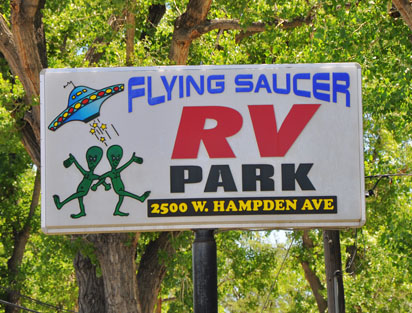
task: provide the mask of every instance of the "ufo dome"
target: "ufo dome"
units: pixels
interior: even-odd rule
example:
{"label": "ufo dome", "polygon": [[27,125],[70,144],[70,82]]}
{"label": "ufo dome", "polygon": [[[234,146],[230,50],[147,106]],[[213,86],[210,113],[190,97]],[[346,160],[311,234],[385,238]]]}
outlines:
{"label": "ufo dome", "polygon": [[77,86],[71,91],[68,100],[68,107],[74,105],[76,101],[77,101],[81,98],[87,97],[89,95],[96,91],[96,89],[84,86]]}

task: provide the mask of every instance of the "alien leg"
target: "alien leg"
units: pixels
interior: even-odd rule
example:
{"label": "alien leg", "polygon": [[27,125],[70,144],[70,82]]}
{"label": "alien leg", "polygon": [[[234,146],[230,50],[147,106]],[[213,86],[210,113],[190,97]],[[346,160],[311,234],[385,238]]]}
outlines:
{"label": "alien leg", "polygon": [[119,194],[119,200],[116,206],[115,212],[112,214],[115,216],[127,216],[130,214],[128,213],[122,212],[121,213],[120,208],[124,199],[124,196]]}
{"label": "alien leg", "polygon": [[141,202],[144,202],[149,195],[150,195],[150,191],[147,191],[141,196],[136,195],[126,191],[119,191],[119,195],[130,197],[137,200]]}
{"label": "alien leg", "polygon": [[79,197],[78,199],[80,208],[80,212],[77,214],[71,214],[71,218],[75,219],[79,218],[83,216],[86,216],[85,209],[83,201],[83,197]]}
{"label": "alien leg", "polygon": [[53,197],[55,204],[58,209],[60,209],[66,204],[74,199],[85,196],[88,193],[82,192],[77,192],[73,194],[66,199],[61,202],[59,196],[57,195],[53,195]]}
{"label": "alien leg", "polygon": [[56,206],[56,207],[59,211],[62,207],[62,203],[61,205],[60,199],[58,195],[53,195],[54,202]]}

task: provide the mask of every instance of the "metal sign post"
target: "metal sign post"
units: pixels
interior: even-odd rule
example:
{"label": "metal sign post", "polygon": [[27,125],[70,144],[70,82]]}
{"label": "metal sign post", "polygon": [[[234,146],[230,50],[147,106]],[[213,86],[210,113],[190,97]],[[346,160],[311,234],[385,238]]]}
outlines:
{"label": "metal sign post", "polygon": [[217,262],[216,243],[214,237],[214,230],[208,229],[198,229],[194,231],[195,235],[195,239],[192,246],[193,274],[193,301],[194,313],[218,313],[217,278]]}
{"label": "metal sign post", "polygon": [[344,290],[342,272],[340,245],[339,230],[324,230],[323,234],[324,240],[325,267],[327,282],[328,308],[328,312],[333,313],[345,313]]}

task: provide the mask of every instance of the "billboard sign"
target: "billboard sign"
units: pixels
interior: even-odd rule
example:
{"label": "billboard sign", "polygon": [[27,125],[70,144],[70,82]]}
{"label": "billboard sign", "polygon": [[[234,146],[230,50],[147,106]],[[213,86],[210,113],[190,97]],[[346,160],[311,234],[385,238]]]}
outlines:
{"label": "billboard sign", "polygon": [[359,65],[352,63],[336,64],[201,66],[182,66],[127,68],[48,69],[41,73],[42,147],[42,228],[47,233],[69,233],[174,230],[201,228],[247,228],[360,227],[365,220],[362,128],[361,78]]}

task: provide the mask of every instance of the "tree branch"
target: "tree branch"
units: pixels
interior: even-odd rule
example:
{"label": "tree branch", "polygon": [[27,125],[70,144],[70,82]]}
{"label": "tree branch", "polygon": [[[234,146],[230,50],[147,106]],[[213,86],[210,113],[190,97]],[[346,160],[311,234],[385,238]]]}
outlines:
{"label": "tree branch", "polygon": [[410,1],[408,0],[393,0],[392,2],[398,10],[400,13],[403,19],[410,29],[411,31],[412,29],[412,5]]}
{"label": "tree branch", "polygon": [[24,124],[20,130],[20,131],[22,135],[22,142],[27,152],[37,167],[40,168],[40,142],[35,134],[33,129],[31,125],[27,122],[23,121]]}
{"label": "tree branch", "polygon": [[179,41],[192,41],[209,32],[216,29],[223,30],[241,30],[242,32],[236,38],[237,43],[248,35],[266,31],[268,27],[274,26],[279,27],[283,29],[291,29],[307,24],[311,23],[313,19],[313,15],[309,15],[305,18],[297,18],[290,21],[286,20],[278,19],[274,19],[271,23],[255,22],[250,25],[245,27],[240,24],[239,20],[235,19],[220,19],[206,20],[192,28],[186,32],[177,32],[175,39]]}
{"label": "tree branch", "polygon": [[[21,264],[23,259],[25,248],[30,236],[31,226],[36,207],[38,206],[40,194],[41,182],[40,175],[40,171],[38,170],[35,178],[32,197],[28,215],[24,224],[21,230],[15,230],[13,253],[7,263],[7,267],[10,278],[10,283],[13,288],[7,292],[6,300],[11,303],[15,303],[17,304],[20,298],[20,294],[15,286],[12,286],[17,282],[17,278]],[[7,312],[18,312],[11,308],[8,308]]]}
{"label": "tree branch", "polygon": [[20,76],[20,69],[22,68],[17,50],[16,44],[15,44],[13,36],[7,24],[7,23],[2,14],[0,14],[0,51],[4,56],[6,60],[9,65],[11,72],[15,75]]}
{"label": "tree branch", "polygon": [[30,234],[32,219],[34,215],[36,207],[38,206],[40,194],[40,188],[41,182],[39,169],[36,174],[33,190],[32,198],[31,203],[29,208],[29,212],[25,222],[21,230],[16,231],[17,235],[15,236],[14,243],[14,248],[12,257],[8,260],[8,268],[11,273],[16,274],[21,263],[23,256],[26,244],[28,240]]}
{"label": "tree branch", "polygon": [[166,12],[166,5],[162,4],[151,4],[149,8],[148,16],[146,21],[147,29],[142,31],[140,38],[140,40],[144,40],[146,36],[150,36],[160,22],[162,18]]}
{"label": "tree branch", "polygon": [[187,59],[189,50],[192,40],[190,34],[192,29],[204,22],[209,11],[211,4],[212,0],[190,0],[187,6],[187,11],[177,18],[175,22],[174,29],[173,37],[169,54],[169,58],[177,64],[181,65],[186,64]]}
{"label": "tree branch", "polygon": [[[312,269],[308,261],[304,260],[300,260],[301,265],[304,271],[305,277],[309,284],[314,295],[319,311],[320,312],[325,312],[327,308],[327,302],[322,295],[321,292],[324,288],[316,274]],[[314,248],[314,244],[312,240],[309,236],[309,230],[304,230],[302,238],[303,244],[304,249],[310,250]]]}
{"label": "tree branch", "polygon": [[314,295],[318,308],[319,312],[325,312],[327,307],[327,302],[323,297],[320,292],[320,291],[324,289],[324,288],[316,274],[310,267],[309,263],[306,261],[302,261],[301,264],[302,268],[303,268],[306,280],[308,281]]}
{"label": "tree branch", "polygon": [[[268,27],[278,27],[282,29],[292,29],[312,22],[314,16],[312,8],[306,17],[299,17],[292,20],[285,20],[276,18],[272,21],[267,23],[261,22],[255,22],[248,26],[242,26],[238,19],[219,19],[207,20],[206,16],[209,9],[211,1],[205,0],[189,1],[186,12],[176,19],[172,43],[169,56],[170,59],[178,64],[185,64],[187,59],[189,48],[192,41],[209,32],[216,29],[223,30],[238,30],[242,31],[236,37],[236,43],[249,36],[258,33],[266,31]],[[199,10],[197,13],[195,9]]]}
{"label": "tree branch", "polygon": [[[100,35],[95,38],[93,42],[90,46],[85,55],[85,61],[89,62],[90,65],[98,63],[101,58],[104,54],[104,51],[100,51],[96,48],[99,46],[107,46],[110,42],[110,40],[105,41],[105,40],[104,36]],[[125,21],[125,17],[121,16],[122,17],[118,17],[114,15],[112,15],[109,19],[108,23],[114,33],[117,33],[122,26],[124,25]]]}
{"label": "tree branch", "polygon": [[133,64],[134,54],[134,45],[135,31],[136,25],[135,16],[136,2],[134,1],[130,1],[130,0],[127,2],[125,16],[126,14],[126,66],[130,66]]}
{"label": "tree branch", "polygon": [[295,19],[288,21],[290,20],[275,19],[273,22],[267,23],[263,29],[255,28],[253,27],[247,28],[238,34],[235,39],[236,43],[238,43],[243,40],[243,39],[255,34],[258,33],[265,31],[268,26],[273,26],[278,27],[284,30],[287,30],[310,24],[313,20],[314,16],[312,12],[312,10],[305,18],[301,17]]}

